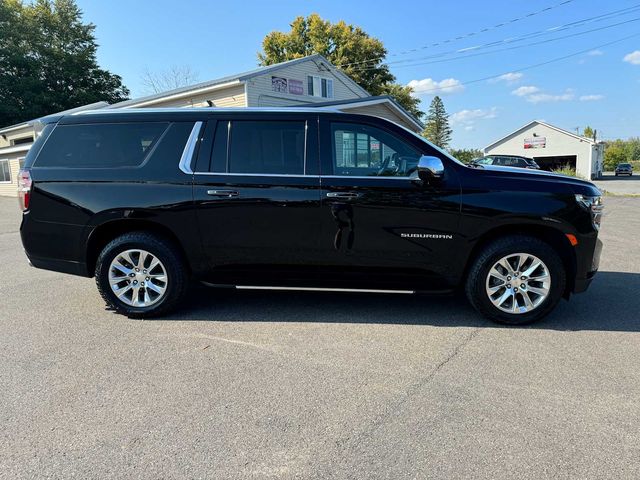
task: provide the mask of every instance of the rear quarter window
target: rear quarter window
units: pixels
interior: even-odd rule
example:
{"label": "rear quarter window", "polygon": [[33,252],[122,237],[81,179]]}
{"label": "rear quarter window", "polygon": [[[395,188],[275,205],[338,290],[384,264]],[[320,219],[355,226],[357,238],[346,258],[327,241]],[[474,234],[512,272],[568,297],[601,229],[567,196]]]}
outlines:
{"label": "rear quarter window", "polygon": [[138,167],[143,163],[168,127],[169,123],[161,122],[139,122],[135,123],[112,123],[69,125],[58,125],[53,131],[42,148],[35,162],[34,167],[98,168]]}

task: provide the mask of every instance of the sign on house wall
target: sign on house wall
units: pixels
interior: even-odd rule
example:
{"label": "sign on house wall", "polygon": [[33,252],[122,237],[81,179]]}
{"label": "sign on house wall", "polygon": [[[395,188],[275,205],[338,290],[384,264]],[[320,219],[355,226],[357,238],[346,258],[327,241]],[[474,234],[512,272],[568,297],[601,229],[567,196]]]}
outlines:
{"label": "sign on house wall", "polygon": [[294,95],[304,95],[303,86],[303,81],[294,79],[289,79],[282,77],[272,76],[272,91],[280,93],[288,93]]}
{"label": "sign on house wall", "polygon": [[287,82],[287,78],[272,76],[272,90],[276,92],[283,93],[288,93]]}
{"label": "sign on house wall", "polygon": [[302,80],[288,79],[288,84],[289,92],[290,94],[299,95],[303,95],[303,84]]}
{"label": "sign on house wall", "polygon": [[535,137],[525,138],[524,141],[524,149],[546,148],[546,137],[533,136]]}

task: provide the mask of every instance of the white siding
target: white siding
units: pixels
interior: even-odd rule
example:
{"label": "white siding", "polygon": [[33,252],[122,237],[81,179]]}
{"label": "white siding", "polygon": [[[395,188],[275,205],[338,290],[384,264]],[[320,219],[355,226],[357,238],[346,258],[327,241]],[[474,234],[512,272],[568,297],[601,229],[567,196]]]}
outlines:
{"label": "white siding", "polygon": [[[310,59],[310,60],[296,63],[290,66],[286,66],[268,73],[251,78],[247,80],[247,107],[274,107],[286,105],[354,99],[368,96],[357,87],[353,82],[346,80],[340,75],[319,67],[320,63]],[[307,76],[312,75],[333,79],[333,98],[316,97],[308,95]],[[272,76],[301,81],[303,86],[303,95],[298,95],[273,91],[272,86]]]}
{"label": "white siding", "polygon": [[25,154],[24,152],[19,153],[0,155],[0,162],[8,159],[11,173],[11,182],[4,182],[0,181],[0,196],[8,196],[17,197],[17,181],[19,169],[19,158],[24,158]]}
{"label": "white siding", "polygon": [[220,107],[243,107],[247,106],[244,88],[244,84],[237,84],[219,90],[215,90],[207,93],[197,94],[177,99],[172,99],[160,100],[137,108],[143,108],[147,107],[151,108],[162,107],[208,107],[207,100],[213,101],[213,106]]}
{"label": "white siding", "polygon": [[26,125],[24,127],[0,134],[0,148],[8,147],[12,145],[12,141],[18,139],[31,136],[33,139],[35,134],[33,126]]}
{"label": "white siding", "polygon": [[[592,144],[589,140],[583,140],[541,124],[534,124],[505,138],[484,152],[489,155],[496,155],[503,154],[518,155],[532,158],[576,155],[576,173],[584,178],[590,179],[592,172],[591,156]],[[524,149],[524,140],[533,137],[534,133],[539,137],[546,137],[546,144],[544,148]]]}

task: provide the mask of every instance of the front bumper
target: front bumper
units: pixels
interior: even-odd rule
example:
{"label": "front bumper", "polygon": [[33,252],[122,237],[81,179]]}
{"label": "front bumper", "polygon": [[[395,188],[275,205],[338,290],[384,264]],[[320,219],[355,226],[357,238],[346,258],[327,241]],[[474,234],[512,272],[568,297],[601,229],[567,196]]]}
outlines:
{"label": "front bumper", "polygon": [[581,293],[587,290],[599,268],[600,260],[603,244],[600,239],[596,239],[591,260],[587,265],[586,271],[583,273],[578,272],[574,284],[573,293]]}

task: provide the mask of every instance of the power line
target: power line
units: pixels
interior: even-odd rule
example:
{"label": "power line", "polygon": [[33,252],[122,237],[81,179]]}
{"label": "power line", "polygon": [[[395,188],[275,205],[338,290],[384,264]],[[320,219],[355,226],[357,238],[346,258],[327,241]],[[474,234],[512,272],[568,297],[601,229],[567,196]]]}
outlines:
{"label": "power line", "polygon": [[[632,6],[579,20],[537,31],[517,36],[460,49],[446,51],[423,57],[397,60],[385,63],[391,65],[419,60],[433,58],[437,58],[452,54],[464,53],[469,51],[489,48],[505,44],[513,43],[544,35],[553,34],[558,32],[575,28],[582,26],[588,23],[602,21],[636,12],[640,9],[640,3]],[[366,64],[380,61],[382,57],[378,57],[347,63],[339,64],[338,67],[345,67]],[[367,66],[363,65],[363,68]]]}
{"label": "power line", "polygon": [[[417,59],[411,60],[418,63],[408,63],[401,65],[395,65],[395,68],[408,67],[431,64],[444,63],[457,60],[461,60],[474,57],[488,55],[501,52],[524,48],[544,44],[575,37],[631,23],[640,21],[640,17],[636,17],[625,21],[585,31],[545,40],[494,50],[449,58],[422,62]],[[375,68],[373,67],[363,67],[353,69],[360,72]],[[434,57],[426,57],[430,59]]]}
{"label": "power line", "polygon": [[471,32],[466,33],[430,44],[425,45],[415,48],[391,54],[389,56],[397,56],[415,52],[423,49],[427,49],[464,39],[512,24],[557,8],[573,2],[575,0],[565,0],[558,3],[513,19],[506,21]]}
{"label": "power line", "polygon": [[[512,69],[502,73],[468,81],[457,84],[456,86],[462,86],[485,81],[497,78],[508,73],[517,73],[529,70],[567,59],[573,57],[586,53],[595,49],[603,48],[636,37],[640,36],[640,33],[637,33],[609,42],[595,46],[546,61],[516,69]],[[439,91],[443,89],[442,87],[437,87],[428,89],[414,90],[415,93],[427,93],[431,91]]]}

